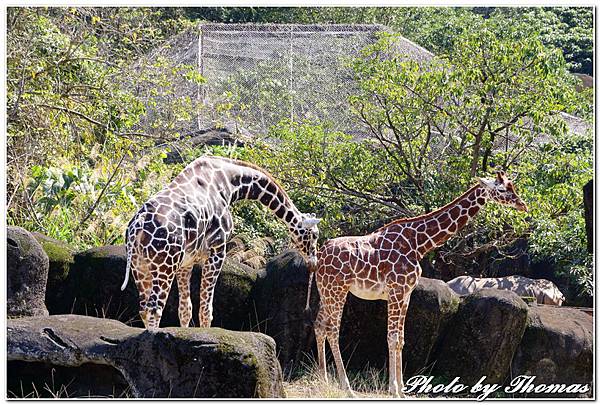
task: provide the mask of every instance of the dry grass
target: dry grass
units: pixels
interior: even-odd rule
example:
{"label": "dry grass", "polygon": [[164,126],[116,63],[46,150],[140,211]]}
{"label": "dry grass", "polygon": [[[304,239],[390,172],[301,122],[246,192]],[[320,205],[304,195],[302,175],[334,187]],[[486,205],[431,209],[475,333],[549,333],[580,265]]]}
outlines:
{"label": "dry grass", "polygon": [[[302,369],[296,373],[296,377],[287,377],[284,383],[284,387],[287,398],[293,399],[297,398],[316,399],[324,399],[349,398],[347,392],[342,389],[332,366],[328,371],[328,382],[325,382],[318,372],[317,364],[313,359],[307,363],[303,365]],[[389,399],[394,398],[387,392],[387,374],[385,370],[368,368],[360,372],[349,372],[348,375],[351,386],[357,398],[366,398]]]}

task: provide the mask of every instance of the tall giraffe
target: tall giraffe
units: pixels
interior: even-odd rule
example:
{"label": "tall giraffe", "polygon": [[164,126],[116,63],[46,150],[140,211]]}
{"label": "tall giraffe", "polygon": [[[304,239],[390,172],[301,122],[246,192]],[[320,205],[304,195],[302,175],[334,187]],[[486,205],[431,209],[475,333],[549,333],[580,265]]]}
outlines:
{"label": "tall giraffe", "polygon": [[421,273],[419,262],[427,252],[441,245],[466,225],[471,218],[478,213],[487,200],[514,207],[521,211],[527,211],[526,205],[518,196],[512,183],[503,172],[498,172],[496,179],[479,179],[479,183],[451,202],[438,210],[421,216],[396,220],[368,235],[335,238],[328,241],[319,249],[316,280],[321,300],[320,308],[315,323],[315,332],[320,372],[327,381],[325,358],[325,340],[329,341],[340,380],[344,388],[353,396],[339,350],[339,328],[348,291],[363,300],[388,300],[388,327],[387,336],[389,355],[389,392],[395,396],[403,396],[402,363],[402,350],[404,343],[404,324],[411,292],[417,284]]}
{"label": "tall giraffe", "polygon": [[212,320],[212,306],[215,286],[226,255],[226,242],[233,228],[230,205],[239,200],[255,200],[267,207],[287,225],[293,240],[312,269],[316,266],[318,230],[317,224],[320,220],[311,215],[301,214],[286,193],[266,171],[249,163],[220,157],[204,156],[190,163],[168,186],[150,198],[135,215],[129,224],[126,233],[127,264],[125,280],[121,289],[126,287],[131,269],[140,296],[140,315],[147,329],[155,329],[159,327],[161,316],[174,278],[176,277],[179,293],[179,306],[178,311],[181,327],[187,327],[190,323],[192,307],[189,284],[193,264],[204,263],[201,279],[200,294],[199,321],[200,327],[209,327]]}

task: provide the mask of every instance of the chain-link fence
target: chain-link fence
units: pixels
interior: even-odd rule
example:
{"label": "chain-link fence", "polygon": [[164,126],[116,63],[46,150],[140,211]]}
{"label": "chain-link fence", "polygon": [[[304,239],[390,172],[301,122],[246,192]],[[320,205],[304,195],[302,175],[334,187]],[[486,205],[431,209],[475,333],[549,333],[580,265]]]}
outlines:
{"label": "chain-link fence", "polygon": [[[183,78],[175,78],[172,83],[173,91],[161,93],[161,97],[187,99],[195,113],[195,120],[189,120],[178,129],[181,133],[188,133],[212,126],[236,123],[251,133],[263,133],[283,119],[298,121],[313,119],[328,122],[335,129],[358,135],[363,131],[357,119],[349,112],[348,97],[355,89],[350,63],[364,47],[376,41],[378,32],[387,30],[383,25],[332,25],[262,24],[211,24],[200,24],[197,29],[189,30],[169,40],[167,44],[150,55],[150,61],[163,60],[168,70],[183,65],[196,66],[207,82],[198,86]],[[418,60],[431,58],[431,54],[407,40],[401,40],[402,51]],[[148,107],[147,119],[156,121],[156,116],[164,113],[160,108],[160,102]],[[153,92],[156,101],[157,88],[146,90]]]}
{"label": "chain-link fence", "polygon": [[292,25],[252,24],[206,24],[200,26],[199,48],[201,72],[207,80],[203,100],[209,108],[204,110],[204,120],[214,120],[224,115],[235,117],[251,132],[264,132],[271,126],[286,118],[295,121],[314,119],[328,121],[337,129],[349,131],[356,128],[356,122],[348,112],[347,98],[354,88],[349,62],[366,46],[376,40],[376,33],[383,30],[383,26],[371,25]]}
{"label": "chain-link fence", "polygon": [[[388,30],[383,25],[339,25],[335,24],[313,25],[281,24],[200,24],[172,38],[138,65],[141,70],[148,63],[158,63],[164,69],[152,70],[153,74],[164,74],[168,79],[164,87],[138,85],[140,94],[145,94],[147,114],[140,126],[147,130],[149,126],[169,122],[176,122],[171,131],[183,134],[191,134],[217,126],[244,128],[250,134],[264,134],[272,126],[287,118],[296,122],[311,119],[329,123],[332,128],[361,138],[369,132],[350,110],[347,96],[357,92],[350,64],[366,46],[375,42],[380,32]],[[403,38],[398,38],[397,52],[419,62],[425,62],[435,57],[429,51]],[[571,131],[580,132],[589,125],[574,117],[567,121]],[[171,117],[173,109],[160,108],[168,104],[180,104],[180,110],[189,111],[189,116]],[[207,80],[203,85],[189,79],[189,68],[198,72]]]}

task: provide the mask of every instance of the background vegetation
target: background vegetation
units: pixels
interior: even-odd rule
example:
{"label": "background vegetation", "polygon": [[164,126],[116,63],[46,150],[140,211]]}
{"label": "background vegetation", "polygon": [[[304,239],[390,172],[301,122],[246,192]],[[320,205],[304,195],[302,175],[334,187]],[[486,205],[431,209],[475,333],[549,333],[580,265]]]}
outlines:
{"label": "background vegetation", "polygon": [[[282,122],[243,148],[205,147],[183,152],[184,163],[207,152],[251,160],[269,169],[284,185],[301,210],[323,215],[323,238],[368,232],[395,217],[419,214],[445,204],[471,185],[475,176],[487,176],[497,168],[508,170],[531,209],[528,215],[491,205],[462,234],[428,259],[433,262],[488,249],[501,250],[525,236],[534,261],[550,261],[557,273],[575,282],[579,294],[590,296],[592,289],[592,255],[586,251],[581,188],[593,175],[593,134],[568,134],[562,111],[593,120],[592,90],[576,91],[578,81],[570,73],[592,73],[593,31],[592,8],[416,8],[9,8],[7,17],[8,223],[41,232],[80,247],[121,242],[125,226],[139,205],[179,172],[186,163],[166,164],[166,141],[180,137],[179,124],[194,117],[199,106],[192,99],[171,94],[172,73],[192,86],[204,83],[194,66],[174,65],[148,54],[170,37],[202,20],[227,22],[382,23],[440,56],[428,65],[419,65],[394,51],[395,35],[385,35],[350,65],[359,89],[348,99],[348,106],[370,130],[368,139],[359,142],[350,135],[331,130],[331,122]],[[273,253],[286,243],[286,229],[255,203],[236,206],[236,228],[241,240],[271,237],[257,248]],[[149,108],[161,113],[148,115]]]}

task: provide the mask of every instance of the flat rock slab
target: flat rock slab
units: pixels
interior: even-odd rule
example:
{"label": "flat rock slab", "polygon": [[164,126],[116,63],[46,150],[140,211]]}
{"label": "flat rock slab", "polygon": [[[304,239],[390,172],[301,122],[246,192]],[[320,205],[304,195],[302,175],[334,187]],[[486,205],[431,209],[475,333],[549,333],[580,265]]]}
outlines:
{"label": "flat rock slab", "polygon": [[[145,398],[278,397],[284,396],[281,370],[275,355],[275,345],[273,339],[263,334],[248,332],[236,332],[215,328],[166,328],[153,332],[127,326],[115,320],[75,315],[57,315],[7,320],[7,359],[9,363],[8,376],[11,382],[11,362],[23,369],[23,362],[43,363],[39,370],[50,364],[59,367],[86,367],[87,372],[91,370],[90,365],[103,365],[115,368],[127,384],[129,396]],[[106,367],[101,370],[101,375],[106,375]]]}

